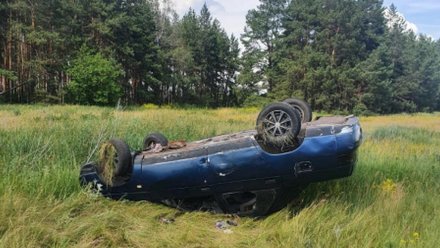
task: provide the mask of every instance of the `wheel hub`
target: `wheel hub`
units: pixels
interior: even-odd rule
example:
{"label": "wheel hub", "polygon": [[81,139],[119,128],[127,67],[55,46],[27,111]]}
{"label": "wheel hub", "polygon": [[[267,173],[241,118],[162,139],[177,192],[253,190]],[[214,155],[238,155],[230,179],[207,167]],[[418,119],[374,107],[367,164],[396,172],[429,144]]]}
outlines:
{"label": "wheel hub", "polygon": [[292,121],[290,117],[289,117],[287,113],[281,110],[277,110],[271,112],[266,116],[264,121],[263,122],[265,125],[265,129],[266,133],[267,133],[274,136],[281,136],[288,132],[291,126]]}

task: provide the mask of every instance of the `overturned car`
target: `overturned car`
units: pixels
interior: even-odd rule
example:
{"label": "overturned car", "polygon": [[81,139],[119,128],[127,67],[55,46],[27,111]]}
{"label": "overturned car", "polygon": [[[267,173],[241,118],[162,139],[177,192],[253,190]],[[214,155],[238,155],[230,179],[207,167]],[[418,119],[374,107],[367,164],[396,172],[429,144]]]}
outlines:
{"label": "overturned car", "polygon": [[206,209],[241,215],[262,216],[281,209],[309,183],[351,176],[355,166],[357,149],[362,139],[362,132],[358,119],[353,116],[337,116],[316,118],[313,122],[311,108],[306,102],[296,99],[287,99],[286,101],[270,104],[261,111],[257,119],[256,130],[247,131],[214,137],[185,144],[181,142],[168,143],[167,139],[159,133],[150,134],[145,139],[142,151],[131,152],[127,144],[120,140],[114,138],[102,146],[99,162],[82,165],[80,173],[80,181],[82,185],[88,185],[105,196],[115,199],[144,200],[166,204],[170,206],[188,210]]}

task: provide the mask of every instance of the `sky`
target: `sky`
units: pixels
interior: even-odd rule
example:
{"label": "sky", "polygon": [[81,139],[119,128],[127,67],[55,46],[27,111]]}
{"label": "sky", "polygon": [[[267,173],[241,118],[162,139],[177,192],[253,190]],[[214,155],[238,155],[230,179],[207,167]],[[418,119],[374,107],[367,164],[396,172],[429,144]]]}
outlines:
{"label": "sky", "polygon": [[257,7],[259,3],[259,0],[191,0],[171,0],[174,4],[174,8],[179,15],[179,16],[183,16],[190,7],[196,10],[198,13],[205,2],[206,2],[209,9],[213,17],[219,20],[223,28],[230,34],[234,34],[238,39],[243,32],[246,22],[246,15],[248,11]]}
{"label": "sky", "polygon": [[[249,10],[257,7],[259,3],[259,0],[170,0],[173,2],[174,8],[181,17],[190,7],[199,12],[205,1],[212,15],[212,16],[220,21],[222,26],[229,34],[233,34],[239,38],[244,29],[246,22],[246,15]],[[425,34],[436,39],[440,39],[440,0],[384,0],[384,6],[388,6],[394,3],[400,13],[404,16],[408,23],[408,26],[417,33]]]}

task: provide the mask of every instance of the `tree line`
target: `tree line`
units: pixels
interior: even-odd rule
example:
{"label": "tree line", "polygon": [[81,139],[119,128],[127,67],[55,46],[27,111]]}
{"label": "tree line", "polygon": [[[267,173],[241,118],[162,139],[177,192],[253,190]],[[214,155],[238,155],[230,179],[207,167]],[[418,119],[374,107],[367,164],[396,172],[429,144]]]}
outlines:
{"label": "tree line", "polygon": [[[358,113],[386,113],[440,110],[440,42],[423,35],[417,35],[407,27],[404,19],[393,5],[384,10],[382,0],[307,0],[299,1],[277,0],[260,0],[260,5],[248,13],[246,30],[242,37],[244,46],[242,75],[240,83],[247,85],[248,91],[257,91],[262,82],[266,83],[269,96],[274,99],[281,99],[293,96],[297,96],[308,101],[314,109],[329,111],[339,110],[345,112],[354,111]],[[252,100],[259,100],[255,96]]]}
{"label": "tree line", "polygon": [[40,102],[92,104],[103,105],[115,104],[119,100],[129,104],[140,104],[148,102],[159,104],[168,104],[172,103],[208,106],[230,106],[238,104],[233,89],[238,68],[239,43],[235,37],[229,37],[217,20],[213,19],[206,6],[198,13],[191,9],[180,19],[172,9],[170,1],[146,0],[7,0],[0,3],[0,90],[3,94],[0,101],[25,103]]}
{"label": "tree line", "polygon": [[181,18],[175,13],[169,0],[4,0],[0,4],[0,102],[21,103],[43,102],[112,105],[119,101],[128,104],[141,104],[145,103],[207,106],[212,107],[246,105],[257,105],[294,96],[305,99],[317,110],[365,113],[384,113],[440,110],[440,42],[408,30],[404,20],[393,5],[386,11],[381,0],[261,0],[258,8],[248,11],[244,33],[240,36],[244,49],[240,54],[238,38],[227,35],[220,22],[212,17],[206,5],[197,13],[190,8]]}

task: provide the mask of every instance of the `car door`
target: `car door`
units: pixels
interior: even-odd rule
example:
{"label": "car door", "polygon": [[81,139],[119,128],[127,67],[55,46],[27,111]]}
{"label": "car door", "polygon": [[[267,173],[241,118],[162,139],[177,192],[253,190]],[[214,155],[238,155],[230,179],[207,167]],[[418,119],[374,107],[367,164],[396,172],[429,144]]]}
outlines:
{"label": "car door", "polygon": [[195,149],[181,153],[177,152],[164,155],[155,159],[149,158],[145,158],[142,162],[142,180],[149,191],[162,192],[174,192],[187,191],[196,188],[200,188],[207,183],[207,179],[209,172],[207,151],[206,147],[199,147]]}
{"label": "car door", "polygon": [[217,186],[213,187],[218,191],[237,191],[265,187],[264,183],[266,179],[270,179],[272,176],[271,166],[266,163],[262,158],[260,150],[250,141],[244,141],[246,144],[223,144],[220,146],[208,147],[208,163],[211,174],[210,179]]}

